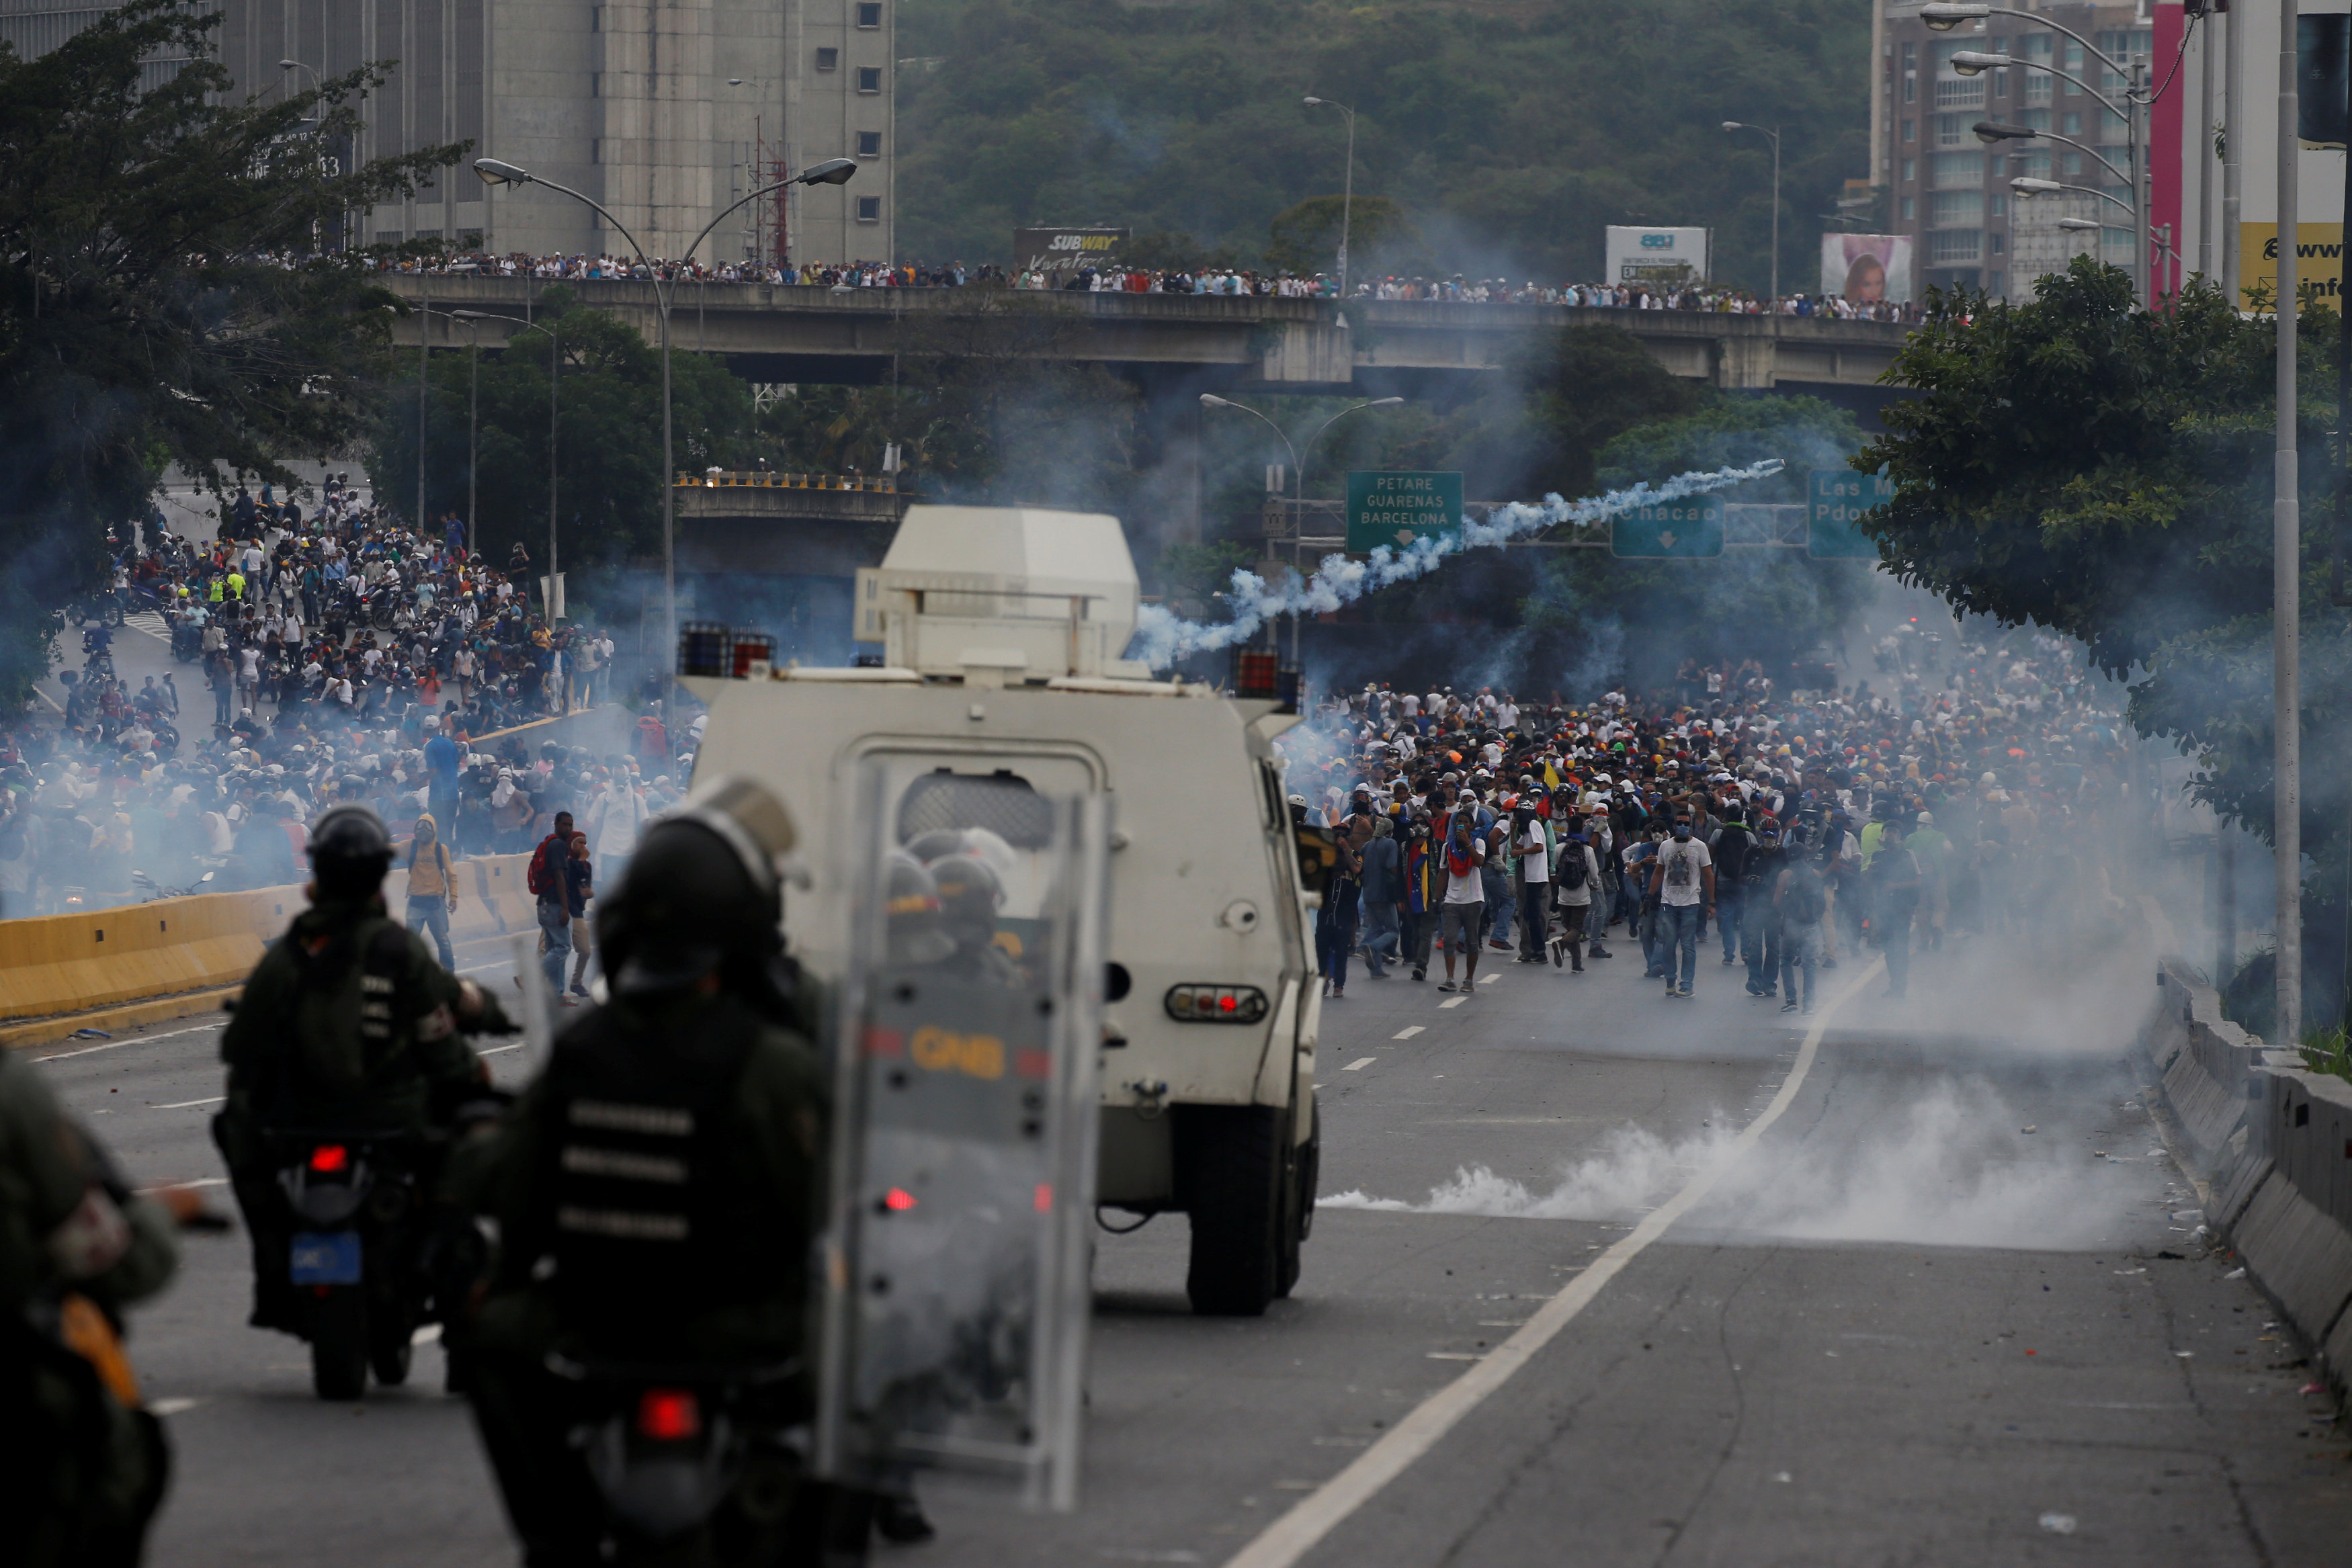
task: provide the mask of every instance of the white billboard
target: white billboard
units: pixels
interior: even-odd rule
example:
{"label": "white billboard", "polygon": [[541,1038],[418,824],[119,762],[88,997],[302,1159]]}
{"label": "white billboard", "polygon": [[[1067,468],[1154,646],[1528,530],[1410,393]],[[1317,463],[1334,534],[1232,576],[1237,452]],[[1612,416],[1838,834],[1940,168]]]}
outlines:
{"label": "white billboard", "polygon": [[1913,298],[1913,237],[1834,233],[1822,235],[1820,293],[1825,297],[1843,297],[1853,303],[1908,302]]}
{"label": "white billboard", "polygon": [[1684,285],[1706,280],[1712,232],[1706,227],[1653,227],[1609,225],[1605,240],[1605,279],[1612,284]]}

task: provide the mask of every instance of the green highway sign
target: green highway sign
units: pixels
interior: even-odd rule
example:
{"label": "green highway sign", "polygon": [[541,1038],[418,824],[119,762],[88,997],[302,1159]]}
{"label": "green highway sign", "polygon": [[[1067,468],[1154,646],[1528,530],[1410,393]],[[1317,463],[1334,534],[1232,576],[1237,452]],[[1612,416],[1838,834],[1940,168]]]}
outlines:
{"label": "green highway sign", "polygon": [[1857,526],[1864,514],[1894,497],[1893,481],[1882,476],[1862,474],[1850,469],[1812,470],[1809,476],[1808,555],[1815,559],[1879,559],[1879,547]]}
{"label": "green highway sign", "polygon": [[1347,550],[1360,555],[1383,545],[1401,551],[1417,538],[1460,531],[1463,519],[1463,483],[1459,472],[1355,471],[1348,475]]}
{"label": "green highway sign", "polygon": [[1613,520],[1610,543],[1612,555],[1619,558],[1717,557],[1724,553],[1726,537],[1723,503],[1717,496],[1704,496],[1640,507]]}

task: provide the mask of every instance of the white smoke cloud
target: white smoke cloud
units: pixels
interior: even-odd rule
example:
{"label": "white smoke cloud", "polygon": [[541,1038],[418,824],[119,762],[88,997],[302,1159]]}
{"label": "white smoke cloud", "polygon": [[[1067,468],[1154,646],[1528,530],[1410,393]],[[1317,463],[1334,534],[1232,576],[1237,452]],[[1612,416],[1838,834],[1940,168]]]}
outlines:
{"label": "white smoke cloud", "polygon": [[1373,1197],[1357,1189],[1318,1199],[1318,1207],[1522,1218],[1603,1220],[1624,1218],[1663,1200],[1697,1175],[1726,1159],[1733,1134],[1716,1127],[1712,1117],[1707,1130],[1671,1145],[1650,1130],[1631,1125],[1614,1129],[1604,1139],[1600,1152],[1572,1165],[1562,1164],[1557,1184],[1540,1193],[1516,1180],[1500,1176],[1485,1165],[1459,1169],[1452,1179],[1433,1190],[1426,1204]]}
{"label": "white smoke cloud", "polygon": [[1245,568],[1234,570],[1230,594],[1234,619],[1215,625],[1189,622],[1159,605],[1143,604],[1127,656],[1160,669],[1189,654],[1220,650],[1249,641],[1267,621],[1285,614],[1329,613],[1370,593],[1433,572],[1449,556],[1477,548],[1492,548],[1567,523],[1583,527],[1653,505],[1675,501],[1778,474],[1785,465],[1775,457],[1743,467],[1683,474],[1654,486],[1647,483],[1571,502],[1553,493],[1539,503],[1513,503],[1496,509],[1483,521],[1465,517],[1459,533],[1418,538],[1407,548],[1377,547],[1365,560],[1351,560],[1340,553],[1327,556],[1310,578],[1288,577],[1276,587]]}

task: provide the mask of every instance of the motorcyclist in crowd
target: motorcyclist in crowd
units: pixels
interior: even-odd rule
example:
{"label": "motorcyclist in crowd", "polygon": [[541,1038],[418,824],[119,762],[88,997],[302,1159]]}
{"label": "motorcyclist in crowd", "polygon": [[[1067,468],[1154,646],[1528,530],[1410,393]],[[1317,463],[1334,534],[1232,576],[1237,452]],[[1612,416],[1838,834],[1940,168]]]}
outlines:
{"label": "motorcyclist in crowd", "polygon": [[[462,1036],[515,1029],[490,994],[439,967],[425,940],[386,912],[381,886],[394,852],[382,821],[365,805],[338,805],[322,815],[310,831],[310,904],[269,948],[247,982],[220,1046],[228,1071],[227,1100],[213,1126],[251,1239],[255,1270],[254,1326],[303,1332],[286,1263],[293,1227],[278,1189],[270,1131],[350,1126],[424,1135],[448,1129],[488,1084],[488,1070]],[[422,1172],[430,1191],[438,1172]]]}
{"label": "motorcyclist in crowd", "polygon": [[773,862],[794,840],[784,806],[757,785],[729,781],[646,831],[621,884],[600,900],[597,936],[613,999],[576,1017],[468,1180],[473,1200],[500,1238],[488,1291],[470,1326],[477,1421],[530,1563],[594,1563],[614,1527],[587,1456],[571,1436],[601,1390],[595,1370],[657,1365],[752,1392],[748,1479],[710,1518],[711,1540],[764,1563],[822,1529],[823,1490],[798,1484],[799,1460],[782,1436],[812,1416],[806,1260],[817,1216],[829,1098],[818,1055],[798,1026],[797,977],[782,953],[782,894]]}

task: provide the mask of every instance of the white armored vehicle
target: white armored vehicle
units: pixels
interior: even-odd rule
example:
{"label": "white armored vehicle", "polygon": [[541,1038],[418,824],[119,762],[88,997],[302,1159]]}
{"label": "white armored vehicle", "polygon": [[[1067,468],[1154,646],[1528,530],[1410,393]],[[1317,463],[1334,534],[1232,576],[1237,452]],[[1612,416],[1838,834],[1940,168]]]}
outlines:
{"label": "white armored vehicle", "polygon": [[[1269,741],[1297,720],[1268,658],[1252,666],[1249,695],[1153,677],[1147,667],[1120,658],[1137,622],[1139,582],[1117,518],[1027,508],[911,507],[882,565],[858,575],[858,640],[884,644],[880,667],[749,669],[750,679],[690,679],[710,708],[697,775],[750,774],[776,790],[803,822],[845,822],[857,806],[894,813],[892,838],[919,853],[925,834],[968,832],[1017,852],[1049,814],[1038,797],[1107,796],[1113,805],[1097,1204],[1132,1213],[1186,1212],[1192,1230],[1187,1291],[1196,1312],[1255,1314],[1292,1287],[1313,1213],[1318,1137],[1313,1088],[1320,996],[1306,925],[1299,837]],[[820,979],[836,980],[847,957],[846,862],[818,848],[808,867],[815,884],[787,899],[791,950]],[[887,760],[894,800],[853,802]],[[1018,952],[1020,922],[1007,919],[996,941]]]}

